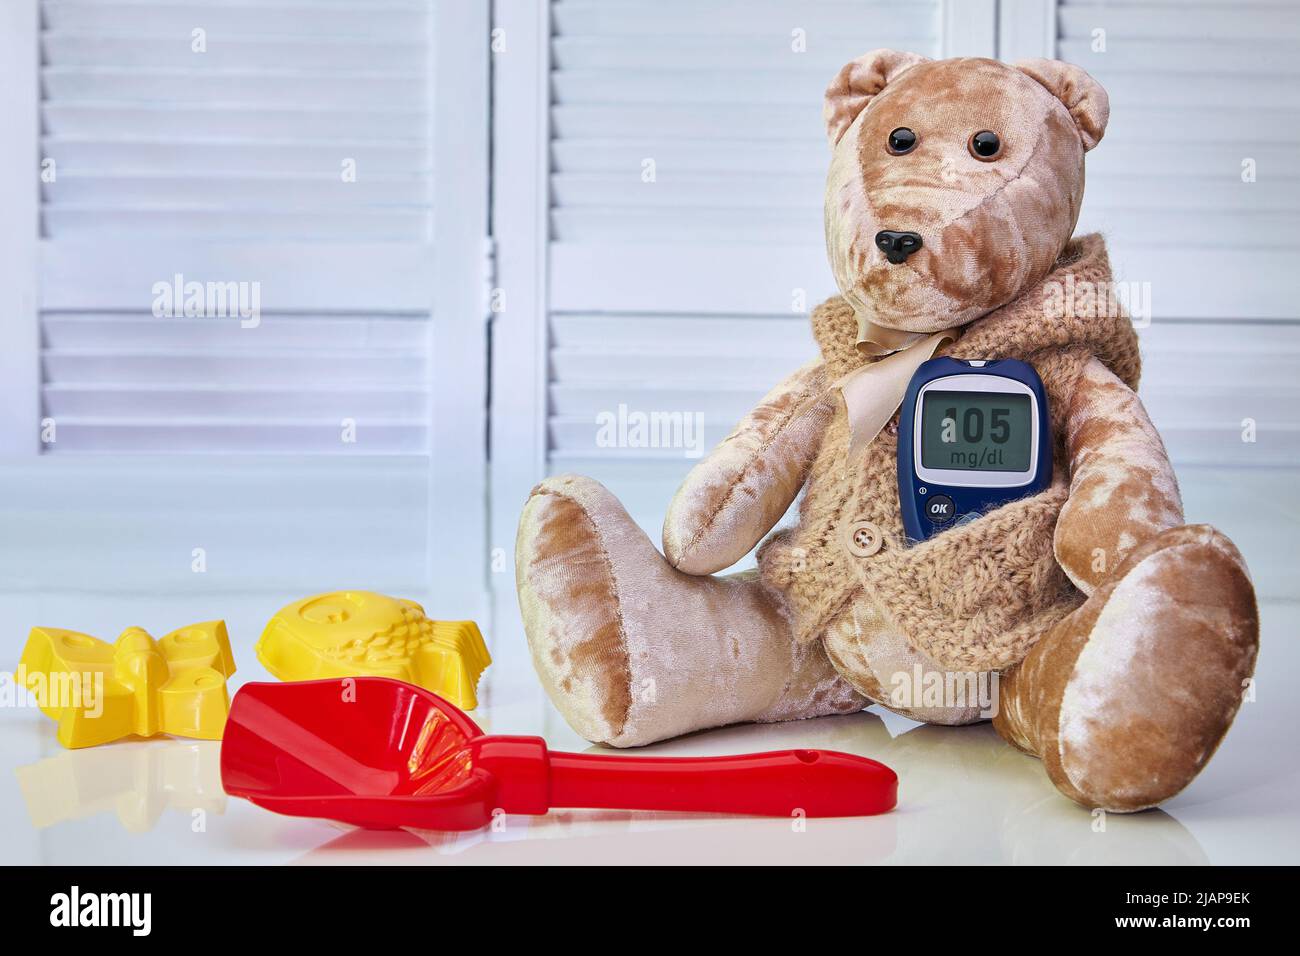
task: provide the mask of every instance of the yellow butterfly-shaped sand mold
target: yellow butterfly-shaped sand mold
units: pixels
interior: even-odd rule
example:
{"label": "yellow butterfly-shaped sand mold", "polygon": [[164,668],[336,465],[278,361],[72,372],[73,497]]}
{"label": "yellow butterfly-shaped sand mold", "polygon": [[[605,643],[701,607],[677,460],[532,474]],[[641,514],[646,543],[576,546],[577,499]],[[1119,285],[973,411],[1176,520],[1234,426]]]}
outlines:
{"label": "yellow butterfly-shaped sand mold", "polygon": [[32,628],[16,676],[36,698],[41,710],[58,724],[57,739],[67,748],[89,747],[129,736],[149,737],[161,734],[211,740],[220,739],[230,704],[225,680],[236,671],[225,625],[219,620],[190,625],[156,640],[140,627],[128,627],[114,644],[75,631],[43,627]]}

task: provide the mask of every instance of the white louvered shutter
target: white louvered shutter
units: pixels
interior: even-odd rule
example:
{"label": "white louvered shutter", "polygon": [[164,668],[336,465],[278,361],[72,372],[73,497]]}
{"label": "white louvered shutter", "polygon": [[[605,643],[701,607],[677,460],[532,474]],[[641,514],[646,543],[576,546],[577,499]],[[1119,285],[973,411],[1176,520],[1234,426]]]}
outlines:
{"label": "white louvered shutter", "polygon": [[[43,413],[57,429],[47,452],[429,452],[432,253],[433,5],[427,0],[44,0],[41,4],[41,149],[48,168],[42,187],[40,305]],[[197,283],[246,283],[244,293],[260,297],[260,327],[233,317],[156,317],[154,285],[178,276]],[[355,443],[344,441],[347,422],[355,423]]]}
{"label": "white louvered shutter", "polygon": [[806,312],[835,290],[823,250],[822,199],[828,151],[821,114],[823,90],[843,64],[873,48],[891,47],[939,56],[941,5],[936,2],[896,3],[818,0],[810,3],[556,0],[552,5],[551,68],[551,133],[549,470],[589,473],[611,485],[654,537],[673,488],[693,463],[682,448],[599,447],[597,418],[602,413],[702,413],[706,453],[773,384],[816,354]]}
{"label": "white louvered shutter", "polygon": [[[1239,466],[1294,465],[1300,462],[1300,388],[1295,379],[1300,346],[1296,261],[1300,242],[1300,7],[1290,3],[1147,0],[1062,0],[1057,11],[1057,56],[1086,67],[1109,91],[1112,117],[1104,142],[1088,157],[1089,183],[1080,228],[1105,232],[1119,280],[1149,284],[1152,325],[1141,331],[1145,356],[1143,396],[1178,463]],[[1241,440],[1253,426],[1255,441]]]}
{"label": "white louvered shutter", "polygon": [[[483,296],[488,203],[488,7],[458,0],[8,0],[0,5],[0,301],[0,456],[10,457],[0,537],[21,543],[0,574],[17,589],[232,589],[286,588],[314,580],[421,593],[449,617],[482,617],[487,556],[484,536],[486,332]],[[155,286],[177,276],[199,284],[259,283],[261,323],[244,329],[239,318],[155,316]],[[200,548],[212,558],[200,576],[190,562]]]}
{"label": "white louvered shutter", "polygon": [[[1113,115],[1105,139],[1088,158],[1089,182],[1080,228],[1105,232],[1118,280],[1149,284],[1152,322],[1140,330],[1144,363],[1141,394],[1178,467],[1188,519],[1213,523],[1228,533],[1247,556],[1260,597],[1293,597],[1300,564],[1293,548],[1279,547],[1279,512],[1261,506],[1300,464],[1300,332],[1297,215],[1300,205],[1300,9],[1295,4],[1239,0],[1124,0],[1064,0],[1055,8],[1055,55],[1083,66],[1107,87]],[[1253,165],[1254,181],[1242,175]]]}

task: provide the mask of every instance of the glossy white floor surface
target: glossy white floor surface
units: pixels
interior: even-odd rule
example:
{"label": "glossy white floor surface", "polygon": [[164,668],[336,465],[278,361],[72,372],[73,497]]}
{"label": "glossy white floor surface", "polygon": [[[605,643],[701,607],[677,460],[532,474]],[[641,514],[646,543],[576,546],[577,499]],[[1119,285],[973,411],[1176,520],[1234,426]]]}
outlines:
{"label": "glossy white floor surface", "polygon": [[[66,752],[54,739],[53,724],[33,707],[0,707],[0,863],[111,864],[314,864],[669,863],[1292,863],[1300,861],[1300,697],[1294,692],[1300,661],[1296,622],[1300,604],[1274,592],[1263,605],[1263,641],[1256,692],[1206,772],[1163,810],[1099,820],[1057,795],[1037,761],[1013,751],[987,726],[932,728],[877,712],[779,725],[733,727],[664,743],[641,753],[703,755],[803,747],[829,748],[868,755],[892,765],[902,779],[898,810],[877,818],[798,821],[603,811],[559,811],[540,818],[508,817],[498,829],[463,834],[355,831],[322,821],[281,817],[225,795],[220,785],[219,744],[161,738]],[[278,607],[306,594],[338,587],[365,587],[425,600],[436,618],[442,598],[417,584],[403,554],[418,552],[418,506],[390,500],[380,515],[359,504],[330,502],[338,530],[322,545],[319,508],[310,501],[266,515],[257,498],[189,509],[167,520],[67,488],[57,502],[26,473],[0,472],[5,499],[0,518],[0,568],[10,586],[0,589],[0,668],[12,669],[31,625],[69,627],[112,639],[127,625],[139,624],[159,635],[180,625],[220,617],[228,621],[239,669],[231,685],[268,678],[251,651],[261,628]],[[544,735],[552,749],[588,750],[541,696],[526,658],[510,573],[489,574],[498,593],[480,618],[494,653],[474,718],[489,732]],[[1273,574],[1294,561],[1295,512],[1276,509],[1276,542],[1257,536],[1245,550],[1249,561]],[[190,549],[209,524],[211,579],[186,580]],[[1183,477],[1189,500],[1214,501],[1220,484],[1199,488]]]}

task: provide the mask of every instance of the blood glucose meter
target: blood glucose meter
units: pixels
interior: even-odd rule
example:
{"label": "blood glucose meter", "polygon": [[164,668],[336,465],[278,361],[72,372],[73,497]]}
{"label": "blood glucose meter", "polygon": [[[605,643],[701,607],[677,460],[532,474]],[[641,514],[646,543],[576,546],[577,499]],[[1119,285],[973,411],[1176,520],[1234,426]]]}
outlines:
{"label": "blood glucose meter", "polygon": [[904,529],[909,539],[920,542],[940,531],[973,519],[998,506],[1048,488],[1052,477],[1052,445],[1047,399],[1041,379],[1031,365],[1017,360],[965,360],[943,357],[923,362],[912,376],[900,413],[898,452],[898,489]]}

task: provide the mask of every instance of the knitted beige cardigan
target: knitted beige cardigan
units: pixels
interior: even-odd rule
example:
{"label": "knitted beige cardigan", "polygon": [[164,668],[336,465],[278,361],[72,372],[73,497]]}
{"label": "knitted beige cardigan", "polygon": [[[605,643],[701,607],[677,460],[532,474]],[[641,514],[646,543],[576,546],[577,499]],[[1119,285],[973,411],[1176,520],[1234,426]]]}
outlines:
{"label": "knitted beige cardigan", "polygon": [[[759,550],[760,573],[767,583],[785,594],[799,640],[825,639],[827,650],[840,672],[868,697],[882,699],[877,673],[868,657],[882,634],[899,635],[915,650],[948,671],[999,671],[1020,660],[1042,634],[1085,599],[1060,568],[1053,554],[1053,530],[1069,484],[1064,422],[1076,380],[1091,356],[1097,357],[1131,388],[1137,388],[1140,366],[1136,333],[1125,314],[1104,314],[1106,301],[1088,293],[1110,287],[1110,268],[1102,238],[1092,235],[1073,239],[1043,283],[965,328],[959,339],[938,352],[964,358],[1016,358],[1031,363],[1042,377],[1049,398],[1056,468],[1051,488],[909,547],[902,526],[896,487],[897,414],[871,443],[860,461],[847,462],[848,421],[841,403],[813,463],[795,527],[773,534]],[[855,351],[856,319],[844,299],[833,298],[814,311],[813,326],[826,366],[825,383],[869,362]],[[871,521],[882,531],[883,546],[873,555],[860,558],[848,549],[848,529],[858,521]]]}

